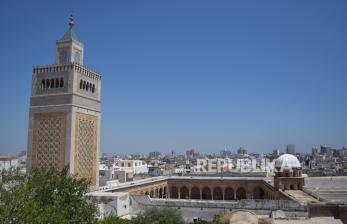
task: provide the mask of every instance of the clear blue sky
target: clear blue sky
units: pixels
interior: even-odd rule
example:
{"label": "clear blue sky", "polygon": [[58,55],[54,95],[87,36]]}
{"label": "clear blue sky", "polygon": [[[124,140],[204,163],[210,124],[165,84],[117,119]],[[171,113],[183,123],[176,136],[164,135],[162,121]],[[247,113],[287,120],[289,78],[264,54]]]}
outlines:
{"label": "clear blue sky", "polygon": [[4,0],[0,2],[1,52],[0,56],[1,82],[0,153],[12,153],[26,149],[29,103],[32,66],[53,63],[55,42],[68,28],[68,18],[71,11],[75,13],[76,33],[85,45],[85,64],[103,73],[102,99],[101,151],[119,153],[145,153],[156,150],[166,152],[173,150],[180,152],[192,148],[205,152],[217,152],[227,147],[234,150],[242,146],[254,152],[270,152],[275,146],[283,150],[287,143],[295,143],[297,150],[309,151],[313,145],[325,144],[337,147],[347,145],[347,0],[230,1],[76,1],[30,1]]}

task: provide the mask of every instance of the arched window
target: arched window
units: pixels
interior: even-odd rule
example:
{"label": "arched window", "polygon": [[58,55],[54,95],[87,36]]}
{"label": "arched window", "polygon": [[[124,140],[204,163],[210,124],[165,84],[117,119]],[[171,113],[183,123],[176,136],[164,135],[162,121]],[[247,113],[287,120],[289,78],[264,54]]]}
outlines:
{"label": "arched window", "polygon": [[64,86],[64,79],[62,78],[60,78],[60,88],[63,88]]}
{"label": "arched window", "polygon": [[200,199],[200,189],[197,187],[193,187],[191,190],[191,199]]}
{"label": "arched window", "polygon": [[219,187],[215,187],[213,190],[213,200],[223,200],[223,196],[222,189]]}
{"label": "arched window", "polygon": [[210,188],[206,187],[204,187],[202,191],[202,199],[212,200],[212,197]]}
{"label": "arched window", "polygon": [[178,198],[178,191],[177,187],[173,186],[171,189],[170,196],[170,198]]}
{"label": "arched window", "polygon": [[93,84],[92,87],[92,93],[96,92],[95,91],[95,84]]}
{"label": "arched window", "polygon": [[50,82],[50,87],[53,88],[54,88],[54,79],[51,79]]}
{"label": "arched window", "polygon": [[41,89],[47,88],[46,87],[46,85],[45,80],[42,80],[41,83]]}
{"label": "arched window", "polygon": [[236,192],[237,201],[238,200],[245,199],[246,197],[246,192],[244,188],[238,188]]}
{"label": "arched window", "polygon": [[80,80],[80,89],[84,88],[83,87],[83,82],[84,81]]}
{"label": "arched window", "polygon": [[180,188],[180,198],[183,199],[189,199],[189,191],[187,187],[184,186]]}
{"label": "arched window", "polygon": [[87,89],[86,88],[86,83],[87,82],[83,81],[83,90]]}
{"label": "arched window", "polygon": [[86,91],[90,90],[89,89],[89,82],[87,82],[86,87]]}
{"label": "arched window", "polygon": [[59,88],[60,84],[59,78],[56,78],[55,81],[55,88]]}
{"label": "arched window", "polygon": [[254,189],[253,194],[253,199],[264,199],[264,190],[260,187],[258,187]]}
{"label": "arched window", "polygon": [[232,188],[228,187],[225,189],[225,197],[224,195],[226,201],[227,200],[232,200],[236,199],[234,197],[234,190]]}
{"label": "arched window", "polygon": [[167,191],[165,186],[163,189],[163,197],[166,198],[167,196]]}
{"label": "arched window", "polygon": [[46,79],[46,88],[50,88],[50,84],[49,79]]}
{"label": "arched window", "polygon": [[159,198],[163,198],[163,189],[161,187],[159,190]]}

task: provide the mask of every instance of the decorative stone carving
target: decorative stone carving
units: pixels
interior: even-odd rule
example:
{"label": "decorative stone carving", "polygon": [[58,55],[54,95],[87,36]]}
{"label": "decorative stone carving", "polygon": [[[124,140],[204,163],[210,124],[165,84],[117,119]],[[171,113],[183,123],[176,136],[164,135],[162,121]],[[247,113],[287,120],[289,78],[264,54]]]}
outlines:
{"label": "decorative stone carving", "polygon": [[66,113],[38,113],[34,115],[33,139],[32,156],[32,165],[40,167],[53,167],[59,169],[63,168],[65,163],[64,159],[65,157],[66,123]]}
{"label": "decorative stone carving", "polygon": [[96,182],[97,153],[97,144],[98,144],[97,140],[98,134],[97,135],[98,125],[98,121],[96,116],[89,115],[80,113],[76,113],[75,140],[74,163],[74,171],[79,177],[86,178],[90,178],[93,186]]}

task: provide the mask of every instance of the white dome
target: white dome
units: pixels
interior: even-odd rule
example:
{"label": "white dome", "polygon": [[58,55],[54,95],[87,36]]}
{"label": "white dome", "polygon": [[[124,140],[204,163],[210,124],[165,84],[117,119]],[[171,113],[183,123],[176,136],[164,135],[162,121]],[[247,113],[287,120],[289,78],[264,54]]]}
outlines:
{"label": "white dome", "polygon": [[289,154],[283,154],[276,159],[275,164],[275,168],[280,169],[284,169],[284,168],[288,169],[295,168],[300,168],[301,166],[299,161],[296,156]]}

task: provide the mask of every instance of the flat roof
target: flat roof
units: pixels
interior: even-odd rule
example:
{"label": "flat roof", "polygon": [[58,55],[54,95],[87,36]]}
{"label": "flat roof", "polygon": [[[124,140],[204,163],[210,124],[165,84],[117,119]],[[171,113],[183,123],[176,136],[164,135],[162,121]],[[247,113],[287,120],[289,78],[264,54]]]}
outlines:
{"label": "flat roof", "polygon": [[347,176],[333,176],[329,177],[309,177],[305,178],[305,185],[304,187],[305,191],[309,193],[314,196],[327,201],[341,203],[347,203]]}

